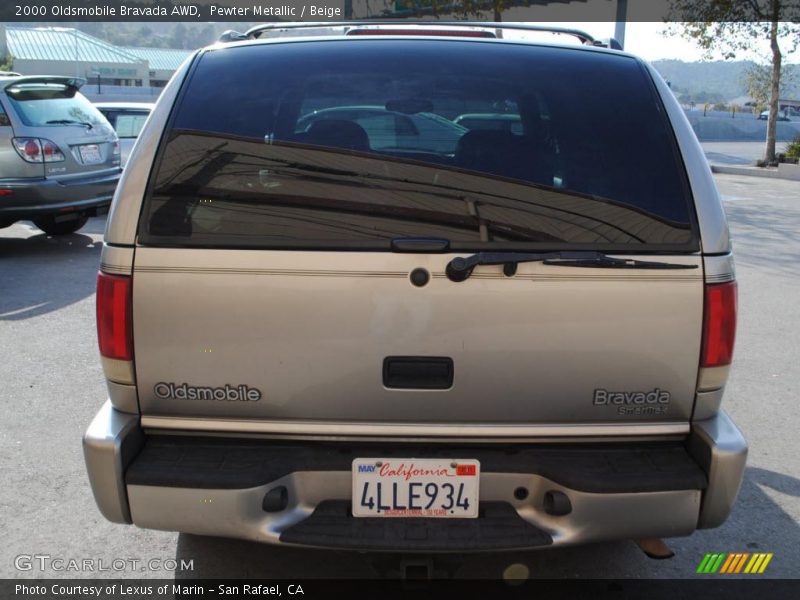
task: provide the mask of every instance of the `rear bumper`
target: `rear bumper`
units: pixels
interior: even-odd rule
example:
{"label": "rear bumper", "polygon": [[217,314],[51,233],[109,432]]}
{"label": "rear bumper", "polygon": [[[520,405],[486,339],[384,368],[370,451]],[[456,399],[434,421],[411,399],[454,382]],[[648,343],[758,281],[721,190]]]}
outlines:
{"label": "rear bumper", "polygon": [[32,219],[51,214],[74,212],[96,214],[109,206],[121,173],[119,168],[99,174],[62,180],[48,179],[27,180],[23,179],[0,180],[0,189],[9,191],[0,197],[0,219],[11,220]]}
{"label": "rear bumper", "polygon": [[693,423],[692,432],[687,444],[687,449],[708,476],[708,487],[704,496],[697,528],[712,528],[721,525],[727,518],[731,511],[743,480],[748,448],[746,441],[737,427],[724,411],[720,411],[714,418]]}
{"label": "rear bumper", "polygon": [[[86,462],[95,498],[102,513],[112,521],[134,523],[142,527],[294,545],[369,550],[445,551],[518,549],[618,539],[688,535],[698,527],[713,527],[724,521],[736,497],[743,472],[747,444],[724,413],[695,427],[688,443],[662,442],[631,444],[520,446],[419,446],[395,444],[342,444],[177,436],[144,436],[137,416],[115,411],[107,402],[83,438]],[[381,452],[414,457],[463,455],[481,460],[480,501],[482,514],[477,520],[397,519],[355,519],[348,514],[352,489],[350,465],[355,456],[381,456]],[[555,515],[545,499],[554,492],[566,495],[571,509],[567,514]],[[270,508],[265,500],[271,490],[286,488],[287,504]],[[514,495],[517,488],[527,489],[527,498]]]}

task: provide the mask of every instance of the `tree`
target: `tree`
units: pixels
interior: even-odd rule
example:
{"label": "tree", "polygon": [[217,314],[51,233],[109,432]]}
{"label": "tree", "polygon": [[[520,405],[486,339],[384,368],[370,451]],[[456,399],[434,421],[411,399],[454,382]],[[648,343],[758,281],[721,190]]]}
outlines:
{"label": "tree", "polygon": [[170,37],[170,47],[181,49],[187,48],[188,36],[188,31],[184,23],[178,22],[172,31]]}
{"label": "tree", "polygon": [[14,57],[10,54],[0,58],[3,62],[0,65],[0,71],[13,71]]}
{"label": "tree", "polygon": [[753,112],[759,114],[769,106],[771,87],[771,82],[772,70],[769,65],[753,64],[744,73],[743,80],[747,87],[747,94],[754,101]]}
{"label": "tree", "polygon": [[[705,57],[709,58],[716,52],[721,53],[725,59],[735,59],[738,53],[754,50],[756,45],[763,40],[769,40],[770,45],[769,70],[769,98],[767,104],[770,111],[768,122],[764,158],[765,162],[771,163],[775,161],[777,123],[783,52],[793,52],[800,43],[800,24],[791,22],[797,20],[800,4],[797,0],[707,0],[703,2],[696,0],[671,0],[671,20],[681,22],[672,24],[672,32],[696,43],[705,53]],[[788,44],[787,48],[781,49],[781,43]]]}
{"label": "tree", "polygon": [[[744,71],[743,81],[747,88],[747,92],[754,102],[754,111],[759,113],[769,106],[771,87],[771,69],[769,65],[757,64],[753,63]],[[798,81],[796,65],[783,65],[779,85],[781,98],[788,99],[791,90]]]}

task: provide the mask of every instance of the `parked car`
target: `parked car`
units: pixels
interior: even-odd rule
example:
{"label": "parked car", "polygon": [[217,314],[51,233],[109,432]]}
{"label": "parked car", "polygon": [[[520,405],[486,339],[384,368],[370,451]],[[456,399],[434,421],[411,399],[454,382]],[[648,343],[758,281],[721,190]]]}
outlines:
{"label": "parked car", "polygon": [[[554,28],[584,41],[583,47],[494,38],[497,28],[526,29],[524,24],[450,26],[445,32],[431,21],[413,24],[331,26],[331,34],[302,36],[302,24],[263,25],[196,53],[166,86],[131,155],[109,218],[97,287],[98,339],[109,396],[83,438],[86,465],[96,501],[105,518],[142,527],[310,547],[403,551],[513,550],[620,539],[681,536],[720,525],[729,515],[742,480],[748,445],[720,404],[731,365],[736,321],[736,280],[725,214],[708,165],[682,108],[656,70],[633,55],[597,47],[590,35]],[[377,144],[353,106],[379,106],[412,118],[490,111],[500,104],[517,107],[522,132],[471,130],[452,147],[435,143],[436,129],[421,128],[401,146]]]}
{"label": "parked car", "polygon": [[322,120],[345,120],[353,122],[362,127],[367,134],[369,145],[372,150],[392,150],[401,151],[405,148],[415,151],[432,152],[450,154],[454,153],[459,140],[468,130],[439,115],[421,111],[410,114],[391,110],[381,106],[342,106],[317,110],[300,117],[296,127],[296,134],[305,133],[316,123]]}
{"label": "parked car", "polygon": [[480,129],[485,130],[502,130],[511,132],[517,134],[523,134],[523,129],[522,122],[519,114],[491,113],[470,113],[460,115],[453,120],[453,122],[470,130]]}
{"label": "parked car", "polygon": [[81,228],[90,216],[107,212],[120,174],[119,140],[109,123],[78,90],[86,80],[65,77],[33,76],[0,77],[0,227],[6,227],[19,220],[32,220],[36,226],[52,236],[71,233]]}
{"label": "parked car", "polygon": [[[785,111],[780,111],[775,119],[778,121],[790,121],[790,120]],[[769,120],[770,111],[766,110],[760,113],[758,117],[759,120]]]}
{"label": "parked car", "polygon": [[115,130],[120,140],[121,156],[121,165],[124,167],[135,142],[147,118],[154,107],[154,103],[122,102],[95,102],[95,106],[106,118]]}

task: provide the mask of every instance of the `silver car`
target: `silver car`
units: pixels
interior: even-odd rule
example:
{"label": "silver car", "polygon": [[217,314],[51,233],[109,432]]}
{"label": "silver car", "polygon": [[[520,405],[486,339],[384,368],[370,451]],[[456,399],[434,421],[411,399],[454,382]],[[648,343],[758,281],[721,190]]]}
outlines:
{"label": "silver car", "polygon": [[94,105],[106,118],[115,130],[119,139],[120,146],[121,164],[124,168],[132,149],[154,105],[153,103],[133,102],[95,102]]}
{"label": "silver car", "polygon": [[19,220],[32,220],[37,227],[52,235],[71,233],[81,228],[90,216],[107,213],[120,173],[120,159],[118,138],[109,123],[78,90],[86,80],[65,77],[0,75],[0,227],[6,227]]}
{"label": "silver car", "polygon": [[[266,25],[199,51],[174,75],[145,125],[117,189],[107,227],[97,290],[98,338],[109,397],[84,435],[86,467],[97,504],[108,520],[150,528],[312,547],[402,551],[514,550],[608,540],[686,535],[722,524],[732,509],[743,475],[748,445],[720,405],[732,360],[736,318],[736,282],[726,219],[707,161],[683,111],[659,73],[637,57],[604,47],[582,32],[558,30],[585,42],[577,46],[496,38],[496,26],[423,24],[342,24],[324,34],[295,25]],[[456,143],[434,144],[435,129],[408,128],[405,116],[423,113],[450,121],[462,114],[497,115],[498,107],[519,120],[518,130],[460,129]],[[384,107],[366,127],[341,107]],[[373,144],[399,133],[403,144]]]}

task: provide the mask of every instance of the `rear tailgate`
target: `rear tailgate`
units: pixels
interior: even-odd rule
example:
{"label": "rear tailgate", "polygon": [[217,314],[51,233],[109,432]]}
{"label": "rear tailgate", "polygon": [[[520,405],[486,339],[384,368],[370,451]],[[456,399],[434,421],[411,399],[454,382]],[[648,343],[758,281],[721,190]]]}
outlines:
{"label": "rear tailgate", "polygon": [[[691,195],[667,118],[646,73],[634,59],[622,55],[506,44],[427,40],[398,53],[396,43],[378,39],[272,45],[239,47],[201,55],[164,139],[140,222],[133,274],[133,316],[136,384],[144,422],[182,428],[193,417],[192,427],[330,434],[438,431],[468,435],[496,426],[491,435],[522,435],[527,425],[557,434],[660,433],[688,430],[698,376],[704,293],[702,262]],[[453,282],[444,275],[449,260],[481,251],[560,251],[588,250],[687,267],[678,269],[608,268],[523,262],[507,277],[502,266],[478,266],[467,281]],[[451,119],[464,112],[495,114],[500,108],[519,117],[523,132],[463,131],[452,147],[433,152],[423,133],[400,128],[395,111],[423,111]],[[382,139],[398,138],[398,148],[373,148],[370,133],[347,119],[328,119],[297,129],[302,116],[359,105],[391,107]],[[421,252],[402,251],[392,240],[434,240]],[[426,270],[431,280],[413,283],[412,271]],[[410,89],[422,99],[403,99]]]}
{"label": "rear tailgate", "polygon": [[39,140],[44,153],[44,172],[46,177],[59,180],[80,177],[119,167],[120,161],[118,141],[114,130],[105,118],[77,89],[83,81],[62,77],[22,77],[5,86],[5,93],[15,113],[15,137]]}
{"label": "rear tailgate", "polygon": [[[339,253],[189,250],[139,248],[136,253],[134,296],[134,333],[140,404],[144,414],[238,418],[457,423],[575,423],[687,421],[692,411],[697,376],[703,297],[702,271],[627,272],[524,264],[514,278],[504,278],[501,267],[480,267],[468,281],[453,284],[443,274],[450,255],[405,255],[385,253]],[[384,385],[383,366],[387,357],[445,357],[453,359],[453,385],[447,389],[390,389]],[[257,389],[259,400],[192,399],[183,384],[195,388]],[[425,268],[433,275],[429,285],[418,289],[408,280],[411,270]],[[675,262],[700,265],[698,257],[672,257]]]}

